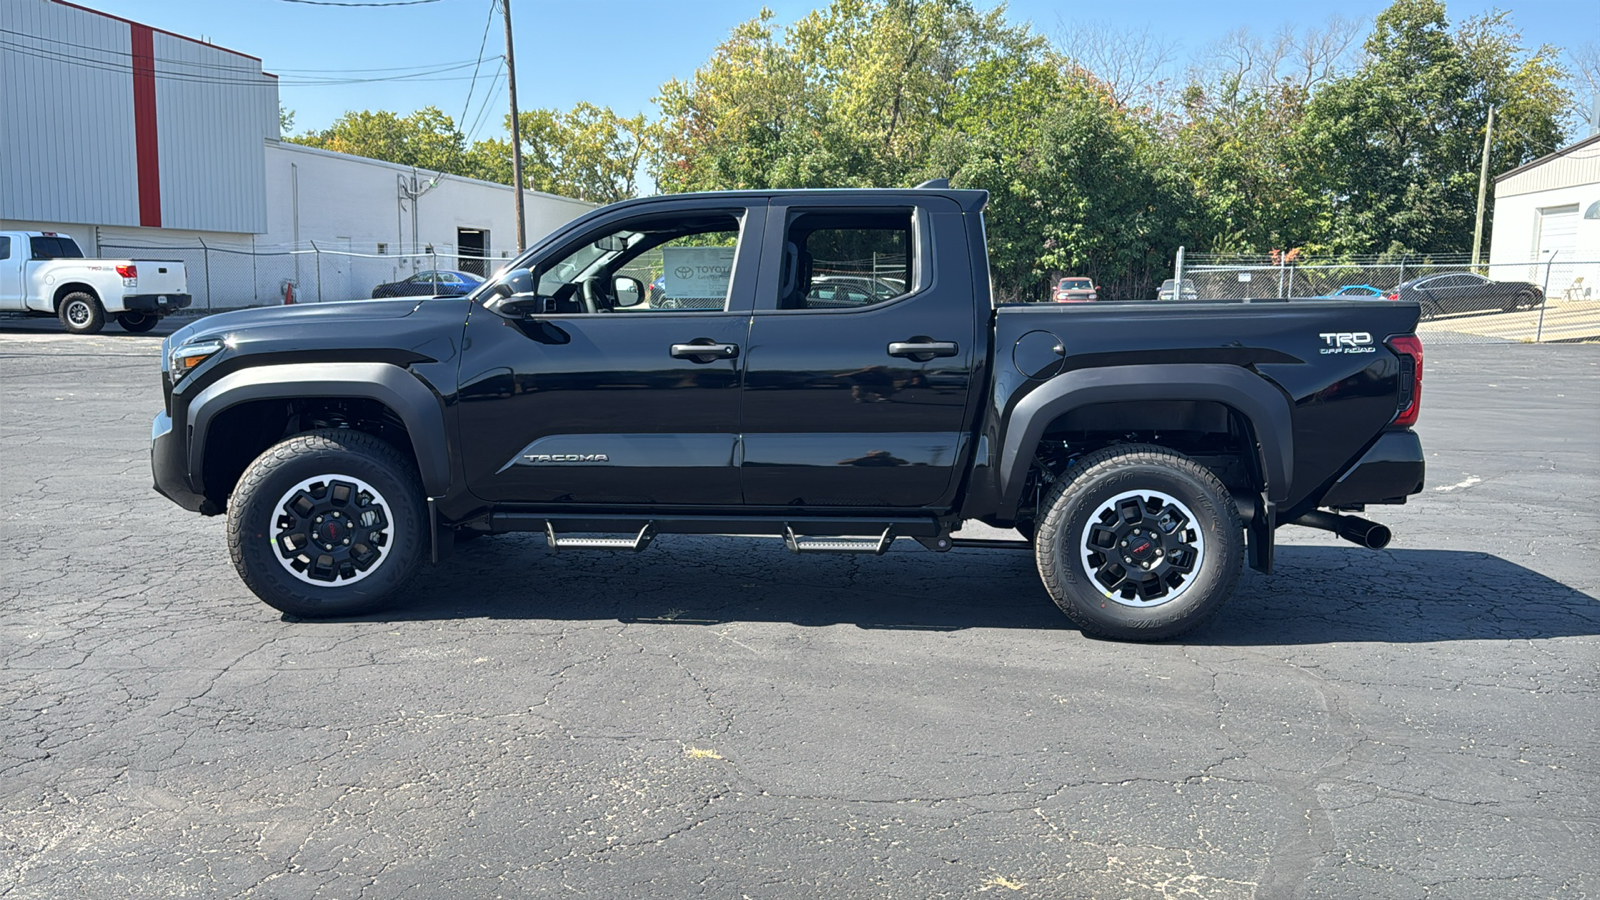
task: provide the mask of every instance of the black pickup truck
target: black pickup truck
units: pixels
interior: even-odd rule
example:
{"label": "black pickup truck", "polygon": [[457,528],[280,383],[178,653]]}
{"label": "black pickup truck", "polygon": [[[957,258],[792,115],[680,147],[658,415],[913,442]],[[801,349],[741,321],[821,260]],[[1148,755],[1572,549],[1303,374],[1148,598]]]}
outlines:
{"label": "black pickup truck", "polygon": [[[1415,433],[1422,376],[1417,304],[1329,300],[995,305],[991,298],[982,213],[987,194],[932,184],[913,189],[736,192],[647,198],[597,209],[551,234],[467,297],[256,309],[207,317],[170,336],[163,349],[164,410],[154,419],[152,457],[156,489],[188,510],[228,516],[228,550],[244,582],[268,604],[299,617],[370,612],[397,592],[425,559],[442,560],[460,540],[508,531],[543,531],[551,549],[644,550],[659,533],[772,536],[797,552],[882,553],[906,537],[937,553],[970,545],[1032,550],[1048,594],[1087,633],[1123,639],[1169,638],[1206,621],[1231,594],[1244,561],[1270,571],[1275,528],[1290,523],[1324,529],[1374,549],[1388,542],[1387,528],[1344,513],[1403,501],[1421,489],[1425,464]],[[977,541],[951,535],[968,519],[1018,530],[1027,541]]]}

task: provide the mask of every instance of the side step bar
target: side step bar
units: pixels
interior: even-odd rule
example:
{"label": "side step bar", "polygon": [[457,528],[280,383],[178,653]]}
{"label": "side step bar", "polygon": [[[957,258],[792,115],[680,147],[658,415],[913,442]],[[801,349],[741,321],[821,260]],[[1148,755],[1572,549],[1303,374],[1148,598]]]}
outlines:
{"label": "side step bar", "polygon": [[786,524],[783,537],[789,550],[794,553],[827,553],[883,555],[892,544],[895,538],[893,525],[888,526],[877,540],[852,540],[830,539],[804,541],[796,533],[791,525]]}
{"label": "side step bar", "polygon": [[546,536],[549,549],[554,553],[564,549],[590,549],[621,550],[640,552],[647,548],[656,536],[654,522],[647,522],[634,538],[592,538],[558,537],[553,522],[546,522]]}

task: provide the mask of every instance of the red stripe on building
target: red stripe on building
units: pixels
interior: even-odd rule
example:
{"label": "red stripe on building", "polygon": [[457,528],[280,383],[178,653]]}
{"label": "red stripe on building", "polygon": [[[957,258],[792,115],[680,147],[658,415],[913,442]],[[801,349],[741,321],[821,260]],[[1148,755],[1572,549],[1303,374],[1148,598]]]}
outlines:
{"label": "red stripe on building", "polygon": [[133,100],[138,186],[139,225],[149,227],[161,227],[161,214],[159,160],[159,146],[157,132],[155,76],[153,49],[153,30],[148,26],[130,23],[132,59]]}

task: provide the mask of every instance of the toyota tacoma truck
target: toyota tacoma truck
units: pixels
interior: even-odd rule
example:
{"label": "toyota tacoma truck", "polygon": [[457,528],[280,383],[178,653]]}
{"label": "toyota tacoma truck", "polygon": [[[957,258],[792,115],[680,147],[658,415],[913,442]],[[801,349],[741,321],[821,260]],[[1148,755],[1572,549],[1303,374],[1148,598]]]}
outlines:
{"label": "toyota tacoma truck", "polygon": [[153,329],[161,317],[191,305],[185,264],[180,261],[156,260],[87,259],[72,236],[56,232],[0,231],[0,311],[59,318],[68,333],[97,334],[111,316],[128,332],[143,333]]}
{"label": "toyota tacoma truck", "polygon": [[[587,214],[549,235],[468,296],[246,310],[205,318],[169,336],[162,361],[165,407],[153,421],[154,487],[185,509],[227,517],[227,548],[244,583],[266,603],[298,618],[371,612],[393,598],[423,561],[442,561],[462,539],[507,532],[543,532],[551,551],[641,551],[664,533],[768,536],[797,553],[882,553],[909,540],[937,553],[970,546],[1031,550],[1049,597],[1088,634],[1133,641],[1174,637],[1208,620],[1232,593],[1243,564],[1270,571],[1275,529],[1287,523],[1324,529],[1371,549],[1386,545],[1388,529],[1350,513],[1420,492],[1425,464],[1416,433],[1423,365],[1416,304],[1332,300],[997,306],[992,300],[982,212],[988,195],[935,182],[911,189],[768,191],[677,195],[625,201]],[[864,260],[900,294],[839,294],[822,277]],[[1025,540],[973,540],[956,533],[968,519],[1019,531]]]}

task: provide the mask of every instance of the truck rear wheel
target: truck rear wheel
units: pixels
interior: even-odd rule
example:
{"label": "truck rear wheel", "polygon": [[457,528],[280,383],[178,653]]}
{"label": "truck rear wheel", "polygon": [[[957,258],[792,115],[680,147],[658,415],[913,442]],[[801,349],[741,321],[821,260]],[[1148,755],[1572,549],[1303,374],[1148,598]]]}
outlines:
{"label": "truck rear wheel", "polygon": [[286,613],[307,618],[355,615],[376,610],[416,572],[428,541],[423,493],[411,461],[386,442],[365,433],[332,428],[298,435],[271,447],[246,468],[232,496],[228,512],[227,542],[232,560],[243,581],[261,600]]}
{"label": "truck rear wheel", "polygon": [[1152,445],[1121,445],[1084,456],[1058,480],[1048,496],[1034,547],[1040,574],[1055,603],[1087,634],[1124,640],[1147,641],[1173,637],[1202,625],[1216,614],[1235,588],[1242,562],[1242,525],[1237,507],[1225,486],[1207,469],[1176,451]]}
{"label": "truck rear wheel", "polygon": [[124,312],[116,316],[118,324],[125,330],[131,333],[146,333],[153,329],[159,321],[159,317],[151,313],[145,312]]}
{"label": "truck rear wheel", "polygon": [[58,308],[58,317],[67,331],[74,334],[94,334],[101,331],[105,323],[105,312],[98,300],[90,293],[80,291],[71,293],[62,299]]}

